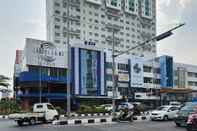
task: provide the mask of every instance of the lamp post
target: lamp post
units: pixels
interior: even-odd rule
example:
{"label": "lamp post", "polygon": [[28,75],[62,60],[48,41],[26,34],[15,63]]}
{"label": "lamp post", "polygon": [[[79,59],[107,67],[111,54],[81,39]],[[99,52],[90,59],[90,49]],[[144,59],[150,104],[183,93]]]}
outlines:
{"label": "lamp post", "polygon": [[41,61],[42,57],[41,59],[41,54],[43,54],[43,44],[41,44],[39,50],[38,60],[39,62],[38,61],[39,65],[39,103],[42,103],[42,76],[41,78],[42,74],[42,61],[41,63],[42,59]]}
{"label": "lamp post", "polygon": [[113,82],[112,87],[112,95],[113,93],[112,100],[112,107],[113,105],[112,114],[114,118],[115,116],[116,102],[117,92],[116,83],[114,82],[117,82],[115,76],[115,72],[116,68],[115,63],[115,44],[116,42],[115,37],[115,33],[119,31],[120,29],[120,27],[116,25],[107,24],[106,27],[107,28],[110,30],[112,30],[112,41],[111,39],[112,43],[112,84]]}
{"label": "lamp post", "polygon": [[113,89],[113,95],[112,102],[113,108],[113,112],[112,114],[114,118],[115,116],[115,99],[117,92],[116,93],[115,81],[116,83],[115,78],[115,58],[119,56],[129,52],[139,47],[143,47],[144,46],[148,43],[152,41],[159,41],[164,39],[174,34],[171,32],[173,31],[185,25],[186,24],[181,24],[161,34],[159,34],[159,35],[147,40],[140,44],[120,53],[116,54],[115,53],[115,42],[114,38],[115,36],[115,32],[119,31],[121,29],[116,27],[118,26],[114,25],[109,25],[111,24],[107,25],[107,29],[108,28],[112,29],[113,34],[112,43],[112,73]]}

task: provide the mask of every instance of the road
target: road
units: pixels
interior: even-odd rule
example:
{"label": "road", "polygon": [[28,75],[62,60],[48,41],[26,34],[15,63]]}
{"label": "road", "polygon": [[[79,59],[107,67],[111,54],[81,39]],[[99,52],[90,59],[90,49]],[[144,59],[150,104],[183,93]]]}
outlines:
{"label": "road", "polygon": [[177,128],[173,122],[153,122],[149,121],[143,122],[125,123],[121,123],[103,124],[85,125],[70,125],[56,126],[49,124],[42,125],[30,126],[18,127],[14,121],[4,120],[0,120],[0,131],[187,131],[183,128]]}

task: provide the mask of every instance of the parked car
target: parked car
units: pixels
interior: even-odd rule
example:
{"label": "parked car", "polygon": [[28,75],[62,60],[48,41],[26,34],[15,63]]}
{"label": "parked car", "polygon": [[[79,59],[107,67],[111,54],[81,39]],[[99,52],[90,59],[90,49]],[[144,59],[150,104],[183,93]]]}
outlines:
{"label": "parked car", "polygon": [[197,102],[187,102],[185,105],[185,107],[184,105],[176,115],[174,121],[177,126],[185,126],[186,127],[187,126],[187,122],[189,115],[197,111],[197,107],[196,109],[197,105]]}
{"label": "parked car", "polygon": [[128,102],[123,102],[118,105],[118,110],[124,110],[125,108],[132,109],[134,108],[134,105]]}
{"label": "parked car", "polygon": [[151,120],[165,120],[174,119],[176,114],[179,110],[179,108],[175,106],[167,105],[163,105],[165,106],[161,106],[155,110],[154,109],[151,113]]}
{"label": "parked car", "polygon": [[107,111],[111,112],[113,109],[113,105],[111,104],[104,104],[100,106],[102,107]]}
{"label": "parked car", "polygon": [[168,104],[174,106],[181,107],[182,105],[180,102],[176,101],[172,101]]}

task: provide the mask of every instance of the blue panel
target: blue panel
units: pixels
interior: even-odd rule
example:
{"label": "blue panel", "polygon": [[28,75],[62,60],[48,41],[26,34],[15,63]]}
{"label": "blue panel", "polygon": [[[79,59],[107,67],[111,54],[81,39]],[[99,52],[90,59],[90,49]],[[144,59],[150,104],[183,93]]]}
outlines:
{"label": "blue panel", "polygon": [[160,83],[162,88],[172,88],[173,86],[173,58],[169,56],[164,56],[160,57],[160,73],[161,79]]}
{"label": "blue panel", "polygon": [[42,78],[41,79],[42,82],[55,83],[60,83],[65,84],[66,82],[66,77],[54,77],[43,74],[41,74],[41,76],[38,74],[40,73],[36,72],[22,72],[21,74],[20,72],[19,82],[35,82],[40,81],[40,77]]}
{"label": "blue panel", "polygon": [[[65,93],[42,93],[42,97],[45,97],[51,99],[66,99],[67,98],[67,94]],[[37,97],[38,98],[39,97],[39,93],[31,93],[27,94],[22,94],[16,96],[18,97]]]}
{"label": "blue panel", "polygon": [[168,87],[167,86],[167,80],[166,82],[167,78],[166,65],[166,57],[164,56],[163,55],[160,59],[160,79],[161,79],[160,83],[162,88]]}

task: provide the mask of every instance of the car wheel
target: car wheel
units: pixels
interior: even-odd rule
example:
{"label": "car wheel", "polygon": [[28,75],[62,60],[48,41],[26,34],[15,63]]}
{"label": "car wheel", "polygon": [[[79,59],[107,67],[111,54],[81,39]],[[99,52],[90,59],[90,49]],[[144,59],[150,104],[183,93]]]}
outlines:
{"label": "car wheel", "polygon": [[36,124],[36,120],[33,118],[32,117],[29,121],[29,125],[35,125]]}
{"label": "car wheel", "polygon": [[168,119],[168,116],[166,114],[163,119],[165,121],[169,120]]}
{"label": "car wheel", "polygon": [[187,131],[192,131],[192,126],[190,125],[187,126]]}
{"label": "car wheel", "polygon": [[151,121],[155,121],[152,117],[151,120]]}
{"label": "car wheel", "polygon": [[59,117],[58,116],[54,116],[53,120],[59,120]]}
{"label": "car wheel", "polygon": [[23,121],[17,121],[18,126],[23,126]]}
{"label": "car wheel", "polygon": [[177,127],[181,127],[181,124],[179,123],[175,123]]}

